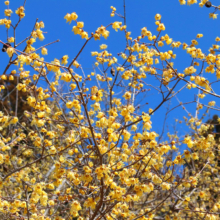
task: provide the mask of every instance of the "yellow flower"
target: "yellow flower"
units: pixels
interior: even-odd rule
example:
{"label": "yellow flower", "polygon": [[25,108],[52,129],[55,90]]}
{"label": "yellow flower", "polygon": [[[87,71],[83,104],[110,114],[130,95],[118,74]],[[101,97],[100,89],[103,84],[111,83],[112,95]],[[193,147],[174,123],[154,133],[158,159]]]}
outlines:
{"label": "yellow flower", "polygon": [[78,15],[74,12],[70,14],[68,12],[65,16],[64,19],[66,19],[66,23],[67,22],[71,23],[73,21],[71,20],[76,20],[78,17]]}
{"label": "yellow flower", "polygon": [[67,59],[69,58],[68,55],[64,55],[62,58],[61,63],[62,64],[66,65],[68,63]]}
{"label": "yellow flower", "polygon": [[164,31],[165,29],[165,27],[163,23],[160,23],[158,26],[157,31]]}
{"label": "yellow flower", "polygon": [[197,34],[196,38],[200,38],[203,37],[203,34]]}
{"label": "yellow flower", "polygon": [[136,131],[137,130],[137,126],[136,125],[132,125],[131,129],[132,131]]}
{"label": "yellow flower", "polygon": [[51,146],[49,152],[51,154],[55,154],[56,152],[56,148],[53,146]]}
{"label": "yellow flower", "polygon": [[141,30],[141,35],[147,36],[148,34],[147,28],[145,27],[144,26]]}
{"label": "yellow flower", "polygon": [[48,203],[51,207],[52,206],[55,204],[53,200],[49,200]]}
{"label": "yellow flower", "polygon": [[107,45],[106,44],[102,44],[101,46],[100,44],[100,49],[103,50],[107,48]]}
{"label": "yellow flower", "polygon": [[96,203],[93,198],[89,198],[84,202],[84,206],[92,209],[95,209],[96,205]]}
{"label": "yellow flower", "polygon": [[184,72],[185,72],[186,75],[192,74],[196,72],[196,69],[192,66],[185,68]]}
{"label": "yellow flower", "polygon": [[16,117],[14,117],[11,122],[12,124],[16,124],[18,122],[18,118]]}
{"label": "yellow flower", "polygon": [[209,18],[217,19],[217,15],[219,14],[209,13]]}
{"label": "yellow flower", "polygon": [[44,23],[45,22],[41,21],[39,23],[40,28],[44,28]]}
{"label": "yellow flower", "polygon": [[66,107],[70,109],[71,108],[74,106],[73,102],[69,101],[71,102],[67,102],[66,105]]}
{"label": "yellow flower", "polygon": [[127,92],[122,96],[127,100],[131,98],[131,93],[130,92]]}
{"label": "yellow flower", "polygon": [[0,154],[0,164],[3,164],[4,162],[4,155],[2,154]]}
{"label": "yellow flower", "polygon": [[2,80],[7,80],[7,75],[3,74],[1,77]]}
{"label": "yellow flower", "polygon": [[155,20],[161,20],[161,15],[160,14],[156,14],[155,16]]}
{"label": "yellow flower", "polygon": [[83,40],[85,38],[87,41],[88,37],[88,33],[84,31],[80,34]]}
{"label": "yellow flower", "polygon": [[5,9],[4,14],[5,12],[5,16],[11,16],[11,13],[13,13],[11,9]]}
{"label": "yellow flower", "polygon": [[98,52],[94,51],[96,52],[91,52],[91,56],[97,56],[98,54]]}
{"label": "yellow flower", "polygon": [[45,112],[38,112],[37,115],[38,118],[42,118],[45,117]]}
{"label": "yellow flower", "polygon": [[129,140],[131,135],[128,131],[125,130],[123,131],[124,141],[128,141]]}
{"label": "yellow flower", "polygon": [[120,27],[122,23],[120,22],[115,22],[112,24],[112,28],[116,31],[118,31],[118,30]]}
{"label": "yellow flower", "polygon": [[80,29],[76,26],[73,26],[72,32],[73,30],[74,34],[79,34],[80,33]]}
{"label": "yellow flower", "polygon": [[150,118],[149,114],[142,113],[142,118],[144,122],[146,122],[150,121],[151,116]]}
{"label": "yellow flower", "polygon": [[79,202],[75,200],[75,201],[72,202],[71,206],[71,210],[78,211],[82,209],[80,203]]}
{"label": "yellow flower", "polygon": [[215,106],[215,101],[211,101],[207,104],[210,106]]}
{"label": "yellow flower", "polygon": [[100,109],[100,103],[97,102],[93,105],[91,106],[93,106],[95,111],[101,110]]}
{"label": "yellow flower", "polygon": [[75,85],[74,83],[69,86],[71,87],[70,91],[74,90],[76,87],[76,83]]}
{"label": "yellow flower", "polygon": [[110,32],[107,30],[105,30],[102,34],[102,35],[106,40],[107,38],[108,37]]}
{"label": "yellow flower", "polygon": [[160,47],[164,46],[164,44],[161,40],[160,42],[159,40],[158,45]]}
{"label": "yellow flower", "polygon": [[96,33],[93,35],[93,36],[95,40],[100,40],[100,34]]}
{"label": "yellow flower", "polygon": [[116,11],[116,8],[113,6],[109,7],[114,11]]}
{"label": "yellow flower", "polygon": [[42,48],[41,51],[42,55],[47,55],[48,53],[47,54],[47,49],[46,48]]}
{"label": "yellow flower", "polygon": [[14,37],[10,37],[8,40],[9,43],[13,43],[14,41]]}
{"label": "yellow flower", "polygon": [[194,152],[193,154],[192,152],[192,159],[194,160],[198,160],[199,159],[198,154]]}
{"label": "yellow flower", "polygon": [[200,191],[199,194],[200,198],[204,198],[206,195],[206,193],[204,191]]}
{"label": "yellow flower", "polygon": [[15,51],[13,47],[8,47],[6,53],[7,51],[8,56],[11,57]]}
{"label": "yellow flower", "polygon": [[76,60],[73,62],[73,66],[77,67],[76,68],[80,67],[80,65]]}
{"label": "yellow flower", "polygon": [[70,14],[68,13],[67,13],[64,18],[65,19],[67,20],[65,21],[71,23],[72,19]]}
{"label": "yellow flower", "polygon": [[25,16],[24,9],[24,8],[25,7],[21,6],[16,10],[16,14],[21,18],[23,18]]}
{"label": "yellow flower", "polygon": [[74,12],[72,13],[71,14],[71,19],[75,21],[78,17],[78,15]]}
{"label": "yellow flower", "polygon": [[169,190],[170,188],[170,184],[169,184],[165,182],[164,181],[161,185],[162,190]]}
{"label": "yellow flower", "polygon": [[188,0],[187,3],[187,5],[191,5],[197,3],[197,0]]}
{"label": "yellow flower", "polygon": [[82,29],[84,26],[84,22],[77,22],[77,27]]}
{"label": "yellow flower", "polygon": [[190,148],[193,146],[194,142],[192,141],[190,136],[186,136],[188,137],[185,137],[183,143],[188,144],[186,145]]}

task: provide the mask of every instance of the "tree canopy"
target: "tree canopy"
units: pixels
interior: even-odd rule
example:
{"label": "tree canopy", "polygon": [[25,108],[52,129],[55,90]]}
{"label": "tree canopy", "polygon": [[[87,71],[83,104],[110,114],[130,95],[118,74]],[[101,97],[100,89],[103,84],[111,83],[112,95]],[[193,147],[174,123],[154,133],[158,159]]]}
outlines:
{"label": "tree canopy", "polygon": [[[127,6],[130,2],[120,0],[122,6],[120,10],[111,5],[108,16],[115,20],[108,24],[101,24],[91,32],[86,31],[83,20],[76,11],[68,11],[63,16],[63,23],[69,23],[69,30],[77,45],[82,44],[77,54],[60,54],[51,61],[47,59],[51,47],[60,44],[59,39],[43,44],[47,31],[44,22],[37,19],[28,35],[18,43],[17,39],[25,31],[18,28],[27,17],[25,9],[28,1],[19,1],[21,6],[12,11],[14,1],[5,1],[4,18],[0,19],[2,54],[4,60],[0,83],[0,218],[4,220],[12,219],[45,220],[123,220],[167,220],[171,219],[178,220],[189,219],[218,220],[220,215],[219,173],[220,167],[220,120],[218,116],[220,92],[218,88],[220,75],[220,58],[218,30],[214,30],[216,34],[215,42],[206,51],[199,43],[204,34],[199,33],[188,43],[173,39],[166,31],[166,24],[159,13],[154,16],[156,30],[151,30],[146,27],[140,27],[139,34],[134,36],[127,23]],[[217,12],[220,8],[205,0],[179,0],[180,5],[196,5],[211,11],[208,15],[212,19],[217,19]],[[108,41],[115,32],[124,46],[123,50],[117,50],[118,46],[111,45],[117,53],[113,53],[108,47]],[[104,41],[96,50],[90,51],[90,55],[83,53],[89,44],[93,44]],[[84,67],[80,61],[81,57],[94,60],[90,68]],[[183,71],[175,60],[181,52],[181,61],[185,66]],[[154,127],[153,117],[158,119],[160,128],[159,134]],[[186,103],[178,99],[179,94],[185,95]],[[149,91],[154,91],[150,104],[148,103]],[[174,112],[181,107],[186,116]],[[169,124],[173,125],[172,131],[166,128]],[[190,99],[189,93],[195,95],[194,99]],[[2,40],[2,35],[6,35],[6,41]],[[183,121],[176,118],[185,116]],[[135,24],[135,16],[141,16],[132,14]],[[187,105],[193,106],[188,110]],[[66,39],[70,36],[67,32]]]}

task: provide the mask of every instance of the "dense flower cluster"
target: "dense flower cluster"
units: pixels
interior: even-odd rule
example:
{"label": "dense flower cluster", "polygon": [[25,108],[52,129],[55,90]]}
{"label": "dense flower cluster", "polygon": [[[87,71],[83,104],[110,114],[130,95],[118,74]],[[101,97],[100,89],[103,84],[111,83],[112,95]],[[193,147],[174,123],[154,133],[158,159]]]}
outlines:
{"label": "dense flower cluster", "polygon": [[[12,25],[11,16],[13,12],[9,7],[9,1],[4,1],[7,7],[4,11],[5,18],[0,19],[0,25],[5,25],[6,29],[14,28],[14,36],[8,36],[6,43],[0,40],[10,60],[2,75],[0,88],[2,101],[0,112],[0,219],[58,220],[71,219],[84,220],[105,219],[109,220],[120,219],[132,220],[171,219],[178,220],[191,219],[219,220],[220,198],[219,191],[220,181],[219,177],[220,161],[219,151],[220,121],[217,116],[205,123],[197,117],[202,107],[217,108],[215,100],[201,101],[207,94],[220,98],[212,89],[208,73],[214,73],[217,81],[220,77],[220,55],[215,52],[219,47],[220,38],[216,36],[216,44],[205,52],[198,48],[199,40],[203,35],[199,33],[190,45],[173,39],[168,35],[160,14],[155,14],[156,35],[145,27],[140,28],[139,36],[134,37],[123,22],[115,21],[108,25],[99,27],[89,35],[84,29],[84,22],[79,20],[76,12],[68,13],[64,17],[69,24],[74,21],[76,25],[72,28],[74,34],[80,35],[86,42],[75,58],[64,55],[49,62],[43,58],[49,53],[46,45],[36,49],[33,45],[38,40],[43,41],[45,37],[43,32],[44,22],[36,22],[31,35],[19,44],[26,43],[22,51],[18,50],[15,43],[18,24],[24,16],[25,4],[14,12],[20,18],[17,24]],[[193,130],[192,134],[184,137],[168,134],[168,140],[162,142],[160,136],[153,128],[152,117],[162,105],[171,99],[183,89],[175,89],[180,82],[185,83],[183,88],[199,90],[195,118],[190,114],[184,121]],[[95,64],[94,71],[86,75],[77,60],[88,41],[108,39],[111,26],[115,32],[125,32],[126,49],[116,55],[107,50],[107,44],[100,45],[100,50],[90,52]],[[145,97],[149,87],[153,87],[163,97],[155,108],[146,109],[136,103],[140,95]],[[191,65],[185,66],[184,74],[173,67],[177,49],[183,49],[192,59]],[[148,84],[147,77],[153,77],[159,84]],[[116,8],[112,6],[111,16],[126,17],[116,13]],[[187,0],[188,5],[196,4],[197,0]],[[185,146],[185,151],[179,151],[178,146]],[[198,4],[202,7],[207,1],[203,0]],[[46,81],[46,86],[41,86],[40,80]],[[186,4],[186,0],[179,0],[181,5]],[[53,79],[49,81],[48,74],[53,74]],[[109,74],[112,67],[114,71],[113,77]],[[64,83],[66,91],[59,89]],[[216,18],[215,11],[210,17]],[[180,102],[178,106],[186,107]],[[200,74],[204,68],[205,74]],[[41,54],[36,51],[40,49]]]}

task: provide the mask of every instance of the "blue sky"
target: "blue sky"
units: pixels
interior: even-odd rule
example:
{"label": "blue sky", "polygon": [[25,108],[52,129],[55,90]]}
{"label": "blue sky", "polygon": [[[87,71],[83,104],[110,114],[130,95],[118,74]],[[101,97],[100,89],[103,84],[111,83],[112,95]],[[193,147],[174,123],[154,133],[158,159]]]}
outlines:
{"label": "blue sky", "polygon": [[[38,41],[33,47],[38,47],[58,39],[61,41],[53,45],[48,46],[48,55],[44,57],[46,61],[51,61],[55,58],[59,59],[64,55],[68,55],[72,60],[85,42],[78,34],[76,37],[72,31],[72,26],[76,24],[73,21],[70,26],[63,17],[68,13],[76,12],[78,15],[78,21],[84,21],[84,30],[89,33],[93,32],[102,25],[106,26],[112,22],[117,21],[123,21],[118,16],[110,17],[111,10],[110,6],[116,7],[118,13],[123,14],[123,0],[54,0],[27,0],[25,8],[26,15],[20,24],[17,31],[17,42],[19,42],[29,35],[33,28],[36,18],[44,22],[45,26],[43,30],[47,33],[43,42]],[[219,32],[220,26],[219,19],[214,20],[209,18],[209,13],[214,11],[205,7],[201,8],[197,5],[187,6],[181,6],[178,0],[126,0],[127,30],[132,32],[131,36],[135,38],[136,36],[140,35],[140,28],[147,27],[153,34],[157,34],[154,16],[159,12],[162,16],[162,21],[165,25],[166,29],[164,33],[167,33],[173,40],[183,42],[190,44],[191,40],[195,38],[198,33],[202,33],[205,36],[199,40],[199,46],[204,52],[208,52],[208,50],[215,41],[215,38]],[[81,55],[78,60],[83,67],[86,74],[90,74],[95,59],[90,55],[92,51],[99,50],[99,45],[104,44],[108,44],[108,50],[117,57],[117,53],[122,52],[125,46],[124,36],[123,32],[116,32],[110,27],[110,35],[107,41],[103,38],[99,41],[90,41]],[[180,48],[176,50],[177,57],[175,61],[175,67],[181,73],[186,67],[190,66],[191,60],[190,56]],[[163,107],[152,116],[154,130],[159,133],[162,129],[162,124],[165,108]],[[187,116],[181,108],[178,108],[170,114],[167,121],[170,130],[172,131],[175,118],[182,119],[182,115]],[[149,103],[148,108],[154,108],[160,101],[160,99],[155,99],[158,95],[155,91],[151,90],[145,101]],[[195,95],[193,90],[186,90],[178,95],[179,100],[183,102],[193,100]],[[10,7],[13,11],[12,22],[13,24],[18,20],[15,10],[24,3],[20,0],[11,0]],[[3,71],[6,65],[8,58],[5,53],[0,53],[0,70]],[[5,27],[0,26],[0,40],[6,41]],[[179,125],[180,136],[186,134],[186,127],[183,125]],[[1,4],[0,18],[4,18],[4,8],[6,8],[2,0]],[[187,110],[194,114],[195,111],[195,105],[187,105]],[[219,101],[208,96],[203,100],[206,104],[211,100],[215,100],[218,106]],[[217,82],[213,88],[218,93],[220,93]],[[211,2],[215,5],[220,4],[220,0],[214,0]],[[177,102],[175,101],[171,103],[172,108]],[[22,49],[24,45],[19,48]]]}

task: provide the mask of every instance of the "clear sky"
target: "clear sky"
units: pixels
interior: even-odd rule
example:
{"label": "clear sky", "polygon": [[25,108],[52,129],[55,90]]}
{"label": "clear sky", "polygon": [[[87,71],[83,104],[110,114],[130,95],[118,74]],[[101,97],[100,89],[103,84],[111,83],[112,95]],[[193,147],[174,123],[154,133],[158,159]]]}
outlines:
{"label": "clear sky", "polygon": [[[19,42],[29,35],[33,28],[36,18],[45,23],[45,39],[42,43],[38,40],[34,45],[36,48],[43,45],[59,39],[59,43],[48,46],[48,55],[44,57],[46,61],[51,61],[55,58],[60,59],[63,55],[67,55],[73,59],[85,41],[78,34],[76,37],[72,31],[73,21],[70,26],[63,17],[68,13],[76,12],[78,15],[78,21],[84,21],[84,30],[89,33],[94,32],[101,25],[105,26],[115,21],[123,21],[118,16],[110,17],[111,10],[110,6],[116,7],[118,13],[123,14],[123,0],[31,0],[27,0],[25,8],[25,17],[20,24],[17,33],[17,42]],[[140,35],[140,28],[147,27],[153,34],[157,34],[154,16],[159,12],[162,16],[162,21],[165,25],[166,29],[164,33],[167,33],[173,40],[183,42],[190,44],[192,39],[194,39],[199,32],[205,36],[199,40],[199,46],[205,53],[215,42],[215,38],[220,30],[220,24],[219,19],[214,20],[209,18],[209,13],[214,11],[205,7],[201,8],[197,5],[187,6],[181,6],[178,0],[126,0],[127,30],[132,32],[131,36],[135,38],[136,36]],[[90,41],[81,55],[78,60],[83,67],[86,74],[90,74],[95,60],[91,55],[91,51],[99,50],[99,45],[104,44],[108,44],[108,49],[113,55],[117,56],[116,54],[123,51],[125,44],[123,32],[117,33],[110,27],[110,35],[107,41],[103,38],[99,41]],[[177,56],[174,67],[180,72],[190,65],[191,59],[189,55],[179,47],[176,52]],[[152,117],[153,123],[153,127],[158,133],[161,131],[165,108],[163,107]],[[180,107],[168,115],[168,125],[171,130],[174,123],[174,118],[182,119],[183,115],[187,116],[185,112]],[[151,90],[146,100],[149,104],[147,108],[154,108],[160,100],[155,100],[156,95],[158,95],[156,91]],[[14,10],[23,5],[23,1],[19,0],[12,0],[9,7],[13,10],[12,23],[16,22],[18,18]],[[186,91],[178,95],[179,100],[183,102],[193,100],[195,95],[192,90]],[[6,53],[0,53],[0,71],[4,70],[8,59]],[[6,41],[5,27],[0,26],[0,40]],[[4,18],[4,0],[0,4],[0,18]],[[191,113],[195,113],[195,105],[190,106],[186,106]],[[184,125],[180,125],[180,134],[185,135]],[[214,5],[220,4],[220,0],[211,0]],[[220,93],[217,83],[213,88],[218,93]],[[204,98],[204,103],[210,102],[210,97]],[[177,102],[170,104],[173,108]],[[24,48],[24,43],[20,48]],[[216,100],[218,106],[219,101]]]}

